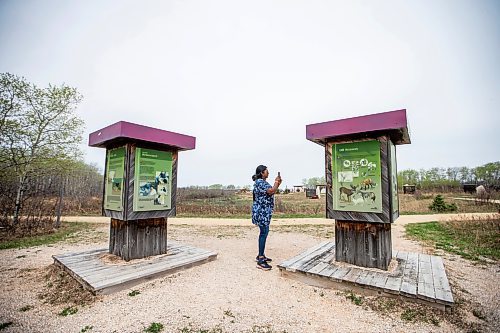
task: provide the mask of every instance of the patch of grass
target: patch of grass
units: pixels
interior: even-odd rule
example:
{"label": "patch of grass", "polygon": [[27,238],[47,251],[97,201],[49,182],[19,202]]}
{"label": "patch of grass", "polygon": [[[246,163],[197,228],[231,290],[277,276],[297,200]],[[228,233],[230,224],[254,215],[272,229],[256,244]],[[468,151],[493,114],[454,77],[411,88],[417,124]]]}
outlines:
{"label": "patch of grass", "polygon": [[348,293],[347,292],[346,298],[351,300],[354,304],[360,306],[363,302],[363,298],[364,297],[360,296],[355,295],[352,291]]}
{"label": "patch of grass", "polygon": [[26,312],[34,308],[32,305],[26,305],[22,307],[18,310],[21,312]]}
{"label": "patch of grass", "polygon": [[231,310],[225,310],[224,313],[225,316],[232,317],[234,318],[235,317]]}
{"label": "patch of grass", "polygon": [[[398,317],[405,321],[414,323],[421,322],[429,323],[439,327],[440,321],[449,316],[440,310],[419,304],[410,303],[402,300],[384,297],[380,297],[372,298],[368,297],[365,302],[367,306],[373,310],[378,312],[385,316],[387,316],[394,319]],[[452,315],[461,318],[461,316],[455,313]]]}
{"label": "patch of grass", "polygon": [[200,328],[194,328],[190,326],[184,327],[177,330],[181,333],[222,333],[223,331],[223,329],[218,325],[210,329]]}
{"label": "patch of grass", "polygon": [[127,296],[133,297],[137,295],[141,294],[139,290],[133,290],[127,294],[129,295]]}
{"label": "patch of grass", "polygon": [[5,323],[0,323],[0,330],[2,330],[9,327],[14,323],[12,322],[3,322]]}
{"label": "patch of grass", "polygon": [[63,306],[78,305],[83,306],[91,304],[98,298],[83,287],[79,282],[66,272],[53,264],[48,266],[41,271],[36,273],[45,283],[44,287],[39,290],[38,297],[40,299],[45,303],[53,305],[59,305]]}
{"label": "patch of grass", "polygon": [[58,314],[61,316],[66,316],[76,314],[78,312],[78,308],[76,307],[66,307]]}
{"label": "patch of grass", "polygon": [[397,307],[397,302],[396,300],[384,297],[379,297],[374,300],[375,301],[369,302],[369,305],[372,309],[380,312],[386,314],[394,312]]}
{"label": "patch of grass", "polygon": [[63,222],[60,228],[49,234],[41,235],[30,237],[25,237],[16,239],[6,240],[0,241],[0,250],[4,249],[21,248],[25,248],[29,247],[53,244],[68,239],[72,235],[78,232],[92,230],[96,228],[96,225],[94,224],[82,222]]}
{"label": "patch of grass", "polygon": [[405,309],[401,315],[401,319],[405,321],[415,321],[419,312],[415,310],[411,309]]}
{"label": "patch of grass", "polygon": [[482,320],[485,320],[486,318],[485,314],[479,309],[473,309],[472,312],[473,315],[478,318]]}
{"label": "patch of grass", "polygon": [[439,320],[432,314],[420,309],[406,308],[401,314],[401,319],[405,321],[412,322],[422,322],[431,323],[436,326],[439,326]]}
{"label": "patch of grass", "polygon": [[406,211],[402,211],[401,210],[400,215],[427,215],[430,213],[428,212],[418,212]]}
{"label": "patch of grass", "polygon": [[92,327],[94,326],[90,326],[88,325],[86,326],[80,330],[80,333],[84,333],[89,331],[94,328]]}
{"label": "patch of grass", "polygon": [[164,325],[162,323],[158,323],[154,322],[150,324],[150,326],[144,329],[144,332],[152,333],[156,333],[160,332],[164,329]]}
{"label": "patch of grass", "polygon": [[437,318],[433,316],[430,319],[429,317],[429,322],[435,326],[439,326],[440,323],[438,318]]}
{"label": "patch of grass", "polygon": [[405,226],[407,235],[411,238],[429,243],[435,247],[461,256],[466,259],[475,260],[481,260],[481,257],[489,258],[495,260],[500,260],[500,219],[491,218],[486,220],[462,220],[442,222],[433,222],[410,224]]}
{"label": "patch of grass", "polygon": [[271,325],[253,325],[252,328],[251,332],[254,333],[273,333],[274,331]]}

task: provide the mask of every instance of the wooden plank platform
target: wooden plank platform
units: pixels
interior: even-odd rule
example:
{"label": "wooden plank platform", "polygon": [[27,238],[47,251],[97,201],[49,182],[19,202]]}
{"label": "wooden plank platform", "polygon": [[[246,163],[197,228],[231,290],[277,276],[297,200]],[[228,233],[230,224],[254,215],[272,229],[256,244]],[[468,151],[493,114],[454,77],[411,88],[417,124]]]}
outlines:
{"label": "wooden plank platform", "polygon": [[390,272],[375,269],[371,269],[335,262],[335,242],[323,242],[285,261],[278,265],[281,275],[302,281],[309,284],[324,287],[345,290],[352,290],[366,294],[380,294],[392,297],[398,297],[430,305],[443,310],[450,309],[454,304],[452,293],[446,274],[442,258],[437,256],[399,251],[394,251],[394,259],[398,262],[397,268]]}
{"label": "wooden plank platform", "polygon": [[168,241],[167,248],[167,254],[155,256],[148,258],[129,261],[110,262],[104,259],[106,256],[110,256],[108,247],[79,253],[70,253],[62,255],[53,256],[54,263],[69,273],[87,289],[96,294],[108,294],[129,288],[140,283],[156,278],[171,274],[175,272],[208,262],[216,259],[218,253],[182,244],[172,241]]}

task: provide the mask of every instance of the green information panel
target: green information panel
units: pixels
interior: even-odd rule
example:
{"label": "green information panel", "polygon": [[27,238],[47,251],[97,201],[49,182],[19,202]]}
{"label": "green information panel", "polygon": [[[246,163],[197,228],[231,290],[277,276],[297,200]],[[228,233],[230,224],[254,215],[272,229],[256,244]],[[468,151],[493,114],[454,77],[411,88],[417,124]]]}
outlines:
{"label": "green information panel", "polygon": [[397,172],[396,155],[396,148],[392,141],[389,141],[390,151],[390,161],[391,171],[390,169],[391,177],[391,185],[392,207],[392,214],[396,214],[399,210],[398,193]]}
{"label": "green information panel", "polygon": [[104,208],[108,210],[120,211],[123,209],[122,202],[122,198],[124,179],[125,146],[114,149],[110,149],[107,154],[106,169],[107,171],[105,183],[105,193]]}
{"label": "green information panel", "polygon": [[361,212],[382,213],[381,173],[380,156],[380,143],[376,139],[371,141],[366,141],[337,144],[333,144],[332,153],[333,197],[335,210]]}
{"label": "green information panel", "polygon": [[135,155],[135,173],[134,177],[135,189],[133,207],[133,211],[145,211],[166,210],[171,208],[171,192],[172,170],[172,153],[149,149],[137,148]]}

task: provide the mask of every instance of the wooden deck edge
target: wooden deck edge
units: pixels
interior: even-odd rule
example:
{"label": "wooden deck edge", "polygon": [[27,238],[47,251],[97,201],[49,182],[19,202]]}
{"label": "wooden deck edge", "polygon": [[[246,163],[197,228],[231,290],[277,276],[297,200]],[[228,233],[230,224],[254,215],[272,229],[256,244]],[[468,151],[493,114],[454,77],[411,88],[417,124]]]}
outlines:
{"label": "wooden deck edge", "polygon": [[[97,288],[93,287],[88,281],[81,277],[67,266],[60,259],[64,259],[59,257],[61,256],[55,255],[51,256],[54,260],[54,265],[66,272],[73,278],[82,285],[83,288],[95,295],[105,295],[126,289],[141,283],[178,272],[195,266],[201,265],[208,262],[216,260],[218,253],[211,251],[207,251],[206,256],[204,256],[199,260],[182,265],[157,272],[144,276],[128,280],[114,285],[106,286],[107,285]],[[88,251],[94,253],[100,252],[96,250]],[[105,249],[102,251],[106,251],[109,249]]]}
{"label": "wooden deck edge", "polygon": [[190,268],[197,266],[216,260],[218,253],[212,253],[206,257],[196,261],[183,265],[156,272],[152,274],[136,278],[133,278],[117,284],[111,285],[107,285],[94,289],[96,294],[105,295],[117,292],[122,290],[127,289],[138,284],[169,275]]}
{"label": "wooden deck edge", "polygon": [[444,312],[450,311],[454,305],[454,303],[450,303],[444,304],[446,301],[438,300],[431,300],[420,298],[415,295],[408,295],[401,292],[395,293],[392,289],[390,293],[383,288],[381,288],[369,285],[364,285],[349,281],[327,277],[311,273],[306,273],[302,271],[287,271],[286,267],[278,266],[281,277],[289,278],[313,286],[330,289],[335,289],[348,292],[350,291],[367,296],[382,296],[391,298],[395,298],[416,303],[427,305],[438,309]]}
{"label": "wooden deck edge", "polygon": [[74,252],[66,253],[58,255],[54,255],[51,257],[55,258],[62,259],[70,257],[81,256],[93,254],[106,251],[107,252],[110,250],[107,248],[97,248],[99,249],[95,249],[81,252]]}
{"label": "wooden deck edge", "polygon": [[90,291],[93,295],[97,295],[93,287],[85,280],[62,263],[56,256],[51,256],[54,260],[54,265],[58,267],[69,274],[72,277],[81,284],[84,289]]}

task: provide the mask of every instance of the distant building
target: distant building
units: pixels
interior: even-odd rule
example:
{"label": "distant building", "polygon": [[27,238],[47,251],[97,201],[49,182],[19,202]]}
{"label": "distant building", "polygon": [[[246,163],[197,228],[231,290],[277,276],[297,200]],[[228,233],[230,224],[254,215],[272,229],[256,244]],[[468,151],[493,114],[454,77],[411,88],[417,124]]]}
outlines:
{"label": "distant building", "polygon": [[321,195],[325,195],[326,193],[326,185],[324,184],[317,184],[316,187],[316,195],[319,197],[321,197]]}
{"label": "distant building", "polygon": [[293,188],[293,192],[304,192],[304,187],[305,189],[304,185],[294,185]]}

